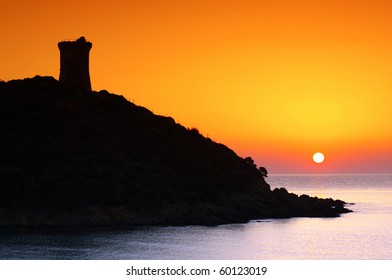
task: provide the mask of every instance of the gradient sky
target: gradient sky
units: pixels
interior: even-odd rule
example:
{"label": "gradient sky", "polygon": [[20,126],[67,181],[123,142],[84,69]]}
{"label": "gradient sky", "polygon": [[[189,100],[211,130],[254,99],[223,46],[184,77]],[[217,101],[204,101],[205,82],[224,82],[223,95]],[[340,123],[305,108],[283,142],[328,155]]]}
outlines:
{"label": "gradient sky", "polygon": [[[242,156],[252,156],[258,165],[266,166],[270,173],[379,172],[392,172],[392,2],[385,0],[335,0],[321,1],[299,0],[255,1],[211,0],[185,1],[173,0],[159,1],[145,0],[141,1],[45,0],[1,1],[0,79],[4,81],[40,75],[59,76],[59,53],[57,42],[64,40],[74,40],[83,35],[94,44],[90,56],[90,74],[94,90],[107,89],[151,110],[157,114],[171,116],[178,122],[189,128],[196,127],[202,134],[227,145]],[[323,152],[327,159],[322,165],[313,163],[312,154],[317,151]]]}

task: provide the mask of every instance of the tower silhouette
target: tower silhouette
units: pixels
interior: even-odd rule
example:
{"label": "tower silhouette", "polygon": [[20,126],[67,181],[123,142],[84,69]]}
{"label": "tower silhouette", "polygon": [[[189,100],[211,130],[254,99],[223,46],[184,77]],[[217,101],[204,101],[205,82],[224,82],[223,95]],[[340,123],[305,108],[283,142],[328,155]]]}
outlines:
{"label": "tower silhouette", "polygon": [[88,92],[92,91],[91,90],[91,85],[89,71],[89,52],[92,47],[92,43],[87,41],[86,41],[85,37],[81,37],[75,41],[64,41],[57,43],[60,51],[60,71],[59,82],[68,85],[78,87]]}

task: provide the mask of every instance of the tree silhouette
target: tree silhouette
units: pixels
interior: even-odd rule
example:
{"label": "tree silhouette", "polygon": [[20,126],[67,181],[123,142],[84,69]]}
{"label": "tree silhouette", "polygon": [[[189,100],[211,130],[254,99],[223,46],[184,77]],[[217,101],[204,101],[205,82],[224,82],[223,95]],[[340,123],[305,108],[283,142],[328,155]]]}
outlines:
{"label": "tree silhouette", "polygon": [[244,159],[246,162],[246,163],[254,167],[257,167],[255,163],[254,162],[253,158],[251,157],[247,157]]}
{"label": "tree silhouette", "polygon": [[262,177],[268,177],[268,172],[266,168],[264,167],[259,167],[259,170]]}

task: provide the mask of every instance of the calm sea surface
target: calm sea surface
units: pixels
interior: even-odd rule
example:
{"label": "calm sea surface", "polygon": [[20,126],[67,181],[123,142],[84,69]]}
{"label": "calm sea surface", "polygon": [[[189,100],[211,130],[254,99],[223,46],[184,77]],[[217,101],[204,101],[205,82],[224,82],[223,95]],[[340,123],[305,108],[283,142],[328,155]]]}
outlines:
{"label": "calm sea surface", "polygon": [[234,224],[215,227],[192,226],[182,227],[138,227],[131,230],[102,231],[41,231],[37,232],[17,231],[0,231],[0,259],[175,259],[270,259],[283,260],[316,259],[359,260],[392,259],[392,174],[370,175],[277,175],[267,178],[272,188],[285,187],[291,192],[299,194],[305,193],[313,196],[338,198],[355,204],[348,207],[356,212],[343,215],[339,218],[300,218],[252,221],[246,224]]}

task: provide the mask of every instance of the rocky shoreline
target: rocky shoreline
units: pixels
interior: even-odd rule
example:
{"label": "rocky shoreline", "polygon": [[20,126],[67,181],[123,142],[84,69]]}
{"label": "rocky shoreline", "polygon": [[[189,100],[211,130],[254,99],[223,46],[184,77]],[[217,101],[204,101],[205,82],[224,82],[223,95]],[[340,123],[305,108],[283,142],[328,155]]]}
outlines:
{"label": "rocky shoreline", "polygon": [[145,108],[135,105],[121,96],[102,91],[89,93],[63,85],[53,77],[38,77],[0,83],[0,126],[2,131],[0,139],[0,227],[76,227],[80,228],[133,226],[138,225],[213,225],[243,222],[255,219],[301,217],[337,217],[341,214],[350,212],[342,200],[322,199],[288,193],[285,189],[272,189],[265,180],[267,173],[265,168],[259,168],[248,158],[241,158],[227,147],[201,135],[198,130],[185,128],[169,117],[157,116]]}

